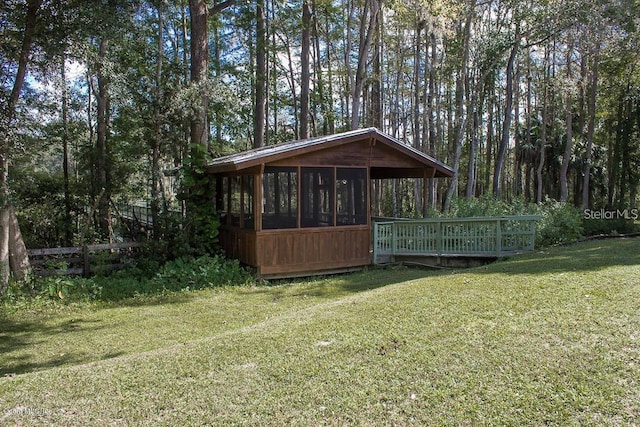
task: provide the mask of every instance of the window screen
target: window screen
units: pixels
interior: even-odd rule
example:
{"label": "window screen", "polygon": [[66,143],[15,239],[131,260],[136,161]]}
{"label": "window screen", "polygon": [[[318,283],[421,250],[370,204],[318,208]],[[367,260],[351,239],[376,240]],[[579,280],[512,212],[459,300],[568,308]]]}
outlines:
{"label": "window screen", "polygon": [[334,168],[301,168],[302,182],[301,227],[312,227],[333,226],[334,186]]}
{"label": "window screen", "polygon": [[253,185],[253,181],[254,177],[251,175],[243,175],[242,178],[242,198],[243,228],[254,229],[254,208]]}
{"label": "window screen", "polygon": [[230,197],[230,214],[229,212],[230,220],[230,225],[238,227],[240,224],[241,203],[240,198],[241,197],[240,190],[240,178],[236,176],[234,177],[230,177],[230,184],[231,188]]}
{"label": "window screen", "polygon": [[294,228],[297,227],[298,194],[298,177],[297,168],[293,167],[266,167],[263,178],[263,210],[262,219],[263,223],[262,228],[267,229]]}
{"label": "window screen", "polygon": [[336,225],[358,225],[367,224],[367,212],[366,208],[367,200],[366,169],[342,168],[338,168],[336,180],[336,204],[337,212]]}

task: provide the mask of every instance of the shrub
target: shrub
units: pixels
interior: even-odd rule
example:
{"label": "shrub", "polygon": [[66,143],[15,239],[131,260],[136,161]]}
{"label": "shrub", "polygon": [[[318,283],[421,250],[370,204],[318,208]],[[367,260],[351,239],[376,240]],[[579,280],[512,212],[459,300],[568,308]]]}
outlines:
{"label": "shrub", "polygon": [[494,217],[516,215],[538,215],[542,218],[536,223],[536,246],[542,247],[574,241],[584,234],[583,223],[583,212],[579,209],[570,204],[548,199],[542,204],[527,203],[522,199],[516,199],[511,202],[506,202],[490,196],[485,196],[478,198],[457,198],[452,201],[451,210],[446,216],[457,218],[490,216]]}
{"label": "shrub", "polygon": [[571,204],[558,202],[554,200],[547,200],[539,205],[533,205],[532,213],[540,215],[541,219],[536,223],[536,245],[542,247],[575,241],[582,236],[584,231],[582,221],[583,214],[581,210]]}
{"label": "shrub", "polygon": [[120,300],[138,295],[157,295],[171,292],[237,285],[243,285],[251,280],[251,275],[235,260],[227,260],[218,255],[214,256],[188,257],[176,259],[165,264],[151,277],[140,276],[132,277],[126,269],[108,278],[93,278],[99,283],[100,291],[99,300]]}
{"label": "shrub", "polygon": [[89,278],[71,277],[58,275],[34,279],[35,283],[34,294],[29,294],[14,283],[0,300],[14,307],[20,301],[32,300],[35,304],[39,300],[71,302],[86,301],[118,301],[140,295],[150,296],[182,291],[226,286],[243,285],[251,281],[251,274],[236,260],[227,260],[220,256],[203,256],[196,258],[181,258],[167,263],[158,269],[153,276],[148,276],[147,271],[135,268],[119,271],[109,276],[97,276]]}
{"label": "shrub", "polygon": [[492,196],[483,196],[478,198],[472,198],[460,197],[452,200],[450,211],[446,216],[455,218],[493,216],[524,215],[530,213],[530,207],[521,199],[517,199],[512,202],[508,202],[497,199]]}
{"label": "shrub", "polygon": [[164,289],[169,290],[199,289],[211,287],[216,287],[237,284],[244,284],[249,280],[250,276],[237,260],[227,260],[220,256],[203,256],[196,258],[180,258],[165,264],[152,280]]}
{"label": "shrub", "polygon": [[612,235],[636,233],[640,231],[640,225],[635,222],[633,218],[625,219],[626,218],[604,219],[585,218],[583,220],[584,233],[586,236],[605,235]]}

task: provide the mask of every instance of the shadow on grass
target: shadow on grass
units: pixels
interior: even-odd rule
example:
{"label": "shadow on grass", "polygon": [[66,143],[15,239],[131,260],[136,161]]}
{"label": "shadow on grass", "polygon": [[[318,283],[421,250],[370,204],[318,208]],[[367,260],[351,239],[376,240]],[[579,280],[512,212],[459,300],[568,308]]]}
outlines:
{"label": "shadow on grass", "polygon": [[491,273],[526,274],[589,271],[596,271],[607,267],[640,265],[640,238],[617,238],[619,239],[596,240],[583,242],[570,245],[556,247],[531,254],[513,257],[475,271]]}
{"label": "shadow on grass", "polygon": [[[257,287],[254,291],[272,294],[275,300],[285,297],[309,297],[323,299],[336,298],[368,291],[403,282],[428,277],[432,277],[445,274],[450,274],[451,270],[433,270],[395,266],[387,267],[370,267],[358,272],[332,275],[328,276],[317,276],[309,278],[285,279],[272,282],[268,285]],[[286,285],[296,285],[293,293]]]}
{"label": "shadow on grass", "polygon": [[[104,328],[99,321],[90,321],[79,319],[74,319],[54,325],[48,325],[38,322],[0,318],[0,376],[9,376],[71,364],[85,363],[91,360],[95,360],[95,355],[90,355],[79,353],[61,353],[48,355],[34,355],[25,353],[15,357],[9,354],[20,351],[31,347],[45,339],[55,340],[58,335],[72,333],[76,331],[91,332],[100,330]],[[103,358],[115,357],[119,354],[110,354]]]}

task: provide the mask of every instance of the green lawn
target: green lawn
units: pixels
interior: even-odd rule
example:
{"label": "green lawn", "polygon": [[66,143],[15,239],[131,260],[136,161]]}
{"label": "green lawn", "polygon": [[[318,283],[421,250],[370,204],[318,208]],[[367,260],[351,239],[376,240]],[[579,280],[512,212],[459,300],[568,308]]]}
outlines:
{"label": "green lawn", "polygon": [[300,425],[400,425],[510,425],[640,426],[640,238],[583,243],[520,257],[471,270],[436,271],[396,268],[274,286],[231,288],[134,299],[123,302],[11,310],[5,308],[0,317],[0,425]]}

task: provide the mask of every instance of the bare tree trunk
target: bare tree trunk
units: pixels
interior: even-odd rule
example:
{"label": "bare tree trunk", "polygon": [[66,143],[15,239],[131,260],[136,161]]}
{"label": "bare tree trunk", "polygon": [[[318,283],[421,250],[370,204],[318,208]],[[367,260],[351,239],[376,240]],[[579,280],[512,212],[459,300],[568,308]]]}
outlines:
{"label": "bare tree trunk", "polygon": [[63,152],[63,185],[64,189],[65,217],[64,232],[65,230],[65,246],[72,246],[73,242],[73,223],[71,211],[71,195],[70,186],[69,163],[69,138],[68,107],[68,94],[65,67],[66,57],[63,53],[61,61],[61,76],[62,94],[61,98],[62,108],[62,122],[63,130],[62,134]]}
{"label": "bare tree trunk", "polygon": [[[467,183],[465,191],[465,197],[470,198],[474,196],[476,188],[477,176],[477,160],[479,148],[479,134],[482,121],[482,106],[484,103],[484,95],[481,96],[480,102],[473,106],[473,124],[471,134],[472,141],[471,141],[468,164],[467,179]],[[480,93],[484,93],[484,88],[479,88]],[[477,84],[482,85],[482,81]]]}
{"label": "bare tree trunk", "polygon": [[565,115],[566,137],[566,142],[560,172],[560,202],[566,202],[568,198],[568,173],[573,145],[573,114],[572,110],[573,104],[573,99],[570,80],[572,77],[572,66],[573,41],[569,41],[568,50],[566,56],[566,60],[567,86],[565,96]]}
{"label": "bare tree trunk", "polygon": [[[298,97],[296,91],[296,82],[295,75],[293,67],[294,67],[293,58],[291,51],[291,46],[288,34],[285,33],[283,40],[282,40],[286,50],[287,55],[288,69],[288,79],[290,86],[293,105],[292,104],[293,111],[297,111],[298,105]],[[295,139],[299,139],[299,115],[295,114],[293,115],[294,121],[294,129]]]}
{"label": "bare tree trunk", "polygon": [[524,190],[525,192],[525,200],[527,203],[531,202],[531,173],[532,165],[535,161],[530,154],[532,151],[532,134],[531,129],[532,107],[532,88],[531,65],[531,52],[527,51],[527,85],[526,128],[527,132],[526,137],[528,153],[526,163]]}
{"label": "bare tree trunk", "polygon": [[501,139],[494,168],[493,185],[493,193],[495,197],[499,197],[501,192],[501,178],[505,157],[506,151],[509,141],[513,103],[514,71],[515,60],[519,47],[519,26],[516,31],[516,41],[511,51],[507,66],[506,75],[505,105],[503,126]]}
{"label": "bare tree trunk", "polygon": [[[17,105],[25,78],[27,66],[29,62],[32,42],[38,15],[42,0],[28,0],[26,7],[26,17],[24,34],[18,62],[18,66],[12,90],[6,106],[0,113],[0,295],[4,294],[8,286],[11,269],[10,256],[12,252],[12,247],[18,245],[24,245],[20,234],[13,233],[15,237],[13,245],[11,236],[12,220],[16,217],[9,199],[8,172],[11,153],[11,139],[12,127]],[[15,269],[19,266],[25,266],[14,271],[15,277],[22,277],[29,268],[29,261],[25,250],[25,257],[13,265]],[[14,229],[18,229],[17,219],[14,224]]]}
{"label": "bare tree trunk", "polygon": [[[331,47],[329,25],[329,20],[325,18],[325,29],[326,45],[325,49],[327,60],[327,86],[328,92],[323,99],[326,99],[327,104],[326,109],[326,116],[325,120],[327,124],[326,134],[335,134],[335,117],[333,111],[333,96],[334,92],[333,85],[333,73],[331,55]],[[318,51],[319,53],[319,46]]]}
{"label": "bare tree trunk", "polygon": [[19,226],[17,217],[13,206],[10,206],[9,211],[9,257],[11,270],[16,281],[22,281],[27,280],[30,274],[31,270],[28,253]]}
{"label": "bare tree trunk", "polygon": [[521,69],[519,65],[516,68],[514,80],[515,80],[514,91],[513,113],[515,121],[514,144],[514,166],[513,189],[513,196],[517,197],[521,195],[522,191],[522,164],[523,154],[520,129],[520,81]]}
{"label": "bare tree trunk", "polygon": [[264,5],[264,0],[257,0],[256,5],[256,64],[255,87],[255,104],[254,127],[254,148],[263,147],[265,139],[266,107],[266,37]]}
{"label": "bare tree trunk", "polygon": [[310,38],[311,14],[308,0],[304,0],[302,6],[302,35],[301,58],[301,81],[300,104],[300,139],[309,139],[309,105],[310,69]]}
{"label": "bare tree trunk", "polygon": [[595,129],[596,107],[596,103],[598,79],[599,54],[600,50],[600,44],[598,41],[593,54],[593,60],[591,72],[591,78],[589,84],[588,107],[587,106],[589,119],[587,133],[587,145],[586,149],[583,173],[583,185],[582,206],[585,210],[590,207],[590,184],[591,162],[593,146],[593,142]]}
{"label": "bare tree trunk", "polygon": [[380,8],[375,18],[377,22],[375,29],[375,36],[373,44],[373,59],[372,64],[373,72],[371,78],[372,82],[370,115],[371,119],[371,126],[378,128],[382,128],[383,104],[382,72],[383,40],[383,28],[382,11]]}
{"label": "bare tree trunk", "polygon": [[543,190],[544,188],[543,173],[545,162],[547,139],[547,129],[549,117],[549,109],[548,105],[549,101],[549,90],[548,86],[549,82],[549,73],[548,69],[549,65],[549,48],[545,49],[544,66],[544,90],[543,88],[544,93],[542,103],[542,113],[541,134],[539,150],[539,158],[536,172],[537,182],[536,203],[540,204],[543,200]]}
{"label": "bare tree trunk", "polygon": [[463,51],[459,74],[456,80],[456,107],[455,140],[454,138],[455,149],[454,160],[452,165],[454,173],[445,197],[444,210],[448,211],[450,207],[452,199],[457,191],[459,176],[459,169],[466,126],[468,116],[465,110],[465,97],[467,80],[468,64],[470,45],[471,26],[474,14],[473,4],[469,4],[463,30]]}
{"label": "bare tree trunk", "polygon": [[158,31],[156,44],[157,52],[155,86],[154,129],[154,136],[152,142],[152,151],[151,174],[152,178],[151,193],[151,210],[153,226],[153,237],[159,240],[161,231],[159,214],[161,201],[160,150],[162,139],[162,119],[160,107],[162,95],[162,87],[161,87],[163,60],[163,40],[162,36],[164,23],[161,7],[157,6]]}
{"label": "bare tree trunk", "polygon": [[361,97],[363,93],[364,82],[365,80],[366,65],[377,21],[377,15],[379,11],[379,4],[378,0],[366,0],[365,6],[361,17],[360,26],[360,39],[358,55],[358,63],[355,78],[355,82],[352,88],[351,129],[357,129],[360,125],[360,117]]}
{"label": "bare tree trunk", "polygon": [[208,56],[209,52],[208,39],[208,21],[209,13],[206,0],[189,0],[189,6],[191,21],[191,37],[190,41],[191,53],[190,78],[193,85],[198,85],[199,95],[199,99],[196,116],[192,118],[191,125],[191,143],[200,145],[206,148],[208,143],[207,109],[209,98],[207,84]]}
{"label": "bare tree trunk", "polygon": [[[429,146],[428,153],[435,158],[437,153],[436,152],[437,137],[435,110],[434,104],[436,87],[435,83],[436,73],[435,68],[438,57],[437,54],[436,35],[432,30],[430,37],[431,43],[431,58],[429,70],[429,77],[428,86],[429,90],[427,98]],[[428,191],[428,200],[429,206],[434,206],[436,201],[436,183],[435,179],[430,179]]]}
{"label": "bare tree trunk", "polygon": [[99,188],[104,190],[104,196],[99,200],[98,211],[98,224],[100,229],[105,236],[110,236],[110,184],[107,140],[108,132],[108,113],[109,105],[108,78],[104,72],[104,63],[106,60],[108,45],[108,40],[105,38],[100,41],[99,48],[99,62],[97,68],[97,82],[98,86],[97,101],[97,121],[96,166],[97,183]]}

